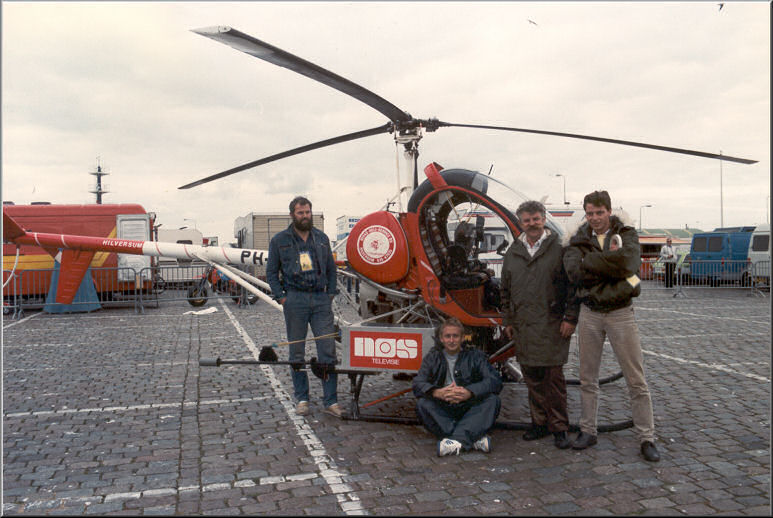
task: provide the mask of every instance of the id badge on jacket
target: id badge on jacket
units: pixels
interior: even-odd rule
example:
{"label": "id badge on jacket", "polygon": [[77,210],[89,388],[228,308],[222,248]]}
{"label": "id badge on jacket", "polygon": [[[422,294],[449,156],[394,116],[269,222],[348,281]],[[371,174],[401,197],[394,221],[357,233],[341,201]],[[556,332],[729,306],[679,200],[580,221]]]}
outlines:
{"label": "id badge on jacket", "polygon": [[309,252],[300,252],[299,259],[301,270],[303,272],[311,271],[313,268],[311,257]]}

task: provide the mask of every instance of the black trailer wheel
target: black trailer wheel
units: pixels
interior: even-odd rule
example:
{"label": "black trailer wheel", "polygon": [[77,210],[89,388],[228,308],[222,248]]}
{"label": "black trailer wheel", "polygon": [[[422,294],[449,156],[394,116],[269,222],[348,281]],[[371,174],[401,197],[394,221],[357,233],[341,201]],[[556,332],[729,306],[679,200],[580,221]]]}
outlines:
{"label": "black trailer wheel", "polygon": [[205,305],[208,299],[208,293],[206,287],[190,286],[187,291],[187,300],[190,305],[195,307],[199,307]]}

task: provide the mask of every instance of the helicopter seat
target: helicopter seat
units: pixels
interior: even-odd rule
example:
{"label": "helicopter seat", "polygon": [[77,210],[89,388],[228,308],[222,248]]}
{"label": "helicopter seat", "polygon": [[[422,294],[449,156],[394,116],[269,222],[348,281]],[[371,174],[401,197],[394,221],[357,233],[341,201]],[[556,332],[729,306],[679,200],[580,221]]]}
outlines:
{"label": "helicopter seat", "polygon": [[472,289],[483,285],[490,278],[485,272],[475,271],[470,271],[467,256],[467,251],[463,246],[457,245],[451,245],[447,250],[447,268],[444,269],[445,273],[441,276],[441,280],[447,288],[452,290],[465,289]]}

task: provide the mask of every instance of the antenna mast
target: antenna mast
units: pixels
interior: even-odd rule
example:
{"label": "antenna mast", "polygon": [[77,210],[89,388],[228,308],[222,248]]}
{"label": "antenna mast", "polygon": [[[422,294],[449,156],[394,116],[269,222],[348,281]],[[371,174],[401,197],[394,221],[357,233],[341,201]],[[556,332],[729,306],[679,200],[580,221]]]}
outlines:
{"label": "antenna mast", "polygon": [[96,204],[102,204],[102,194],[105,194],[109,192],[102,186],[101,177],[110,174],[103,171],[100,164],[100,157],[97,157],[97,167],[96,171],[88,173],[95,176],[96,176],[96,186],[94,190],[88,191],[91,193],[96,194]]}

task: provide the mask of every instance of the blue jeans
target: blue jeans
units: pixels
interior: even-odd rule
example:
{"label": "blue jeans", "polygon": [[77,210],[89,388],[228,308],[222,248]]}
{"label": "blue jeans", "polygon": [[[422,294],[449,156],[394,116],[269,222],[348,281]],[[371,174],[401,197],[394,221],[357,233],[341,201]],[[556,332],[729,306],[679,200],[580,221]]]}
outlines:
{"label": "blue jeans", "polygon": [[489,394],[481,399],[472,399],[456,404],[451,404],[429,397],[418,398],[416,411],[420,420],[427,430],[439,439],[450,438],[459,441],[465,451],[471,450],[475,442],[483,436],[493,427],[499,413],[501,405],[500,398],[495,394]]}
{"label": "blue jeans", "polygon": [[[288,290],[287,297],[283,306],[288,341],[305,340],[309,324],[314,336],[330,334],[335,331],[330,296],[324,292],[303,292]],[[316,339],[317,362],[334,364],[337,360],[336,356],[335,341],[333,337]],[[309,401],[309,395],[308,376],[306,371],[298,371],[291,369],[295,401]],[[337,402],[337,373],[329,373],[326,380],[322,380],[324,406],[327,407]],[[305,341],[297,343],[292,343],[289,347],[289,362],[303,362],[305,358]]]}

